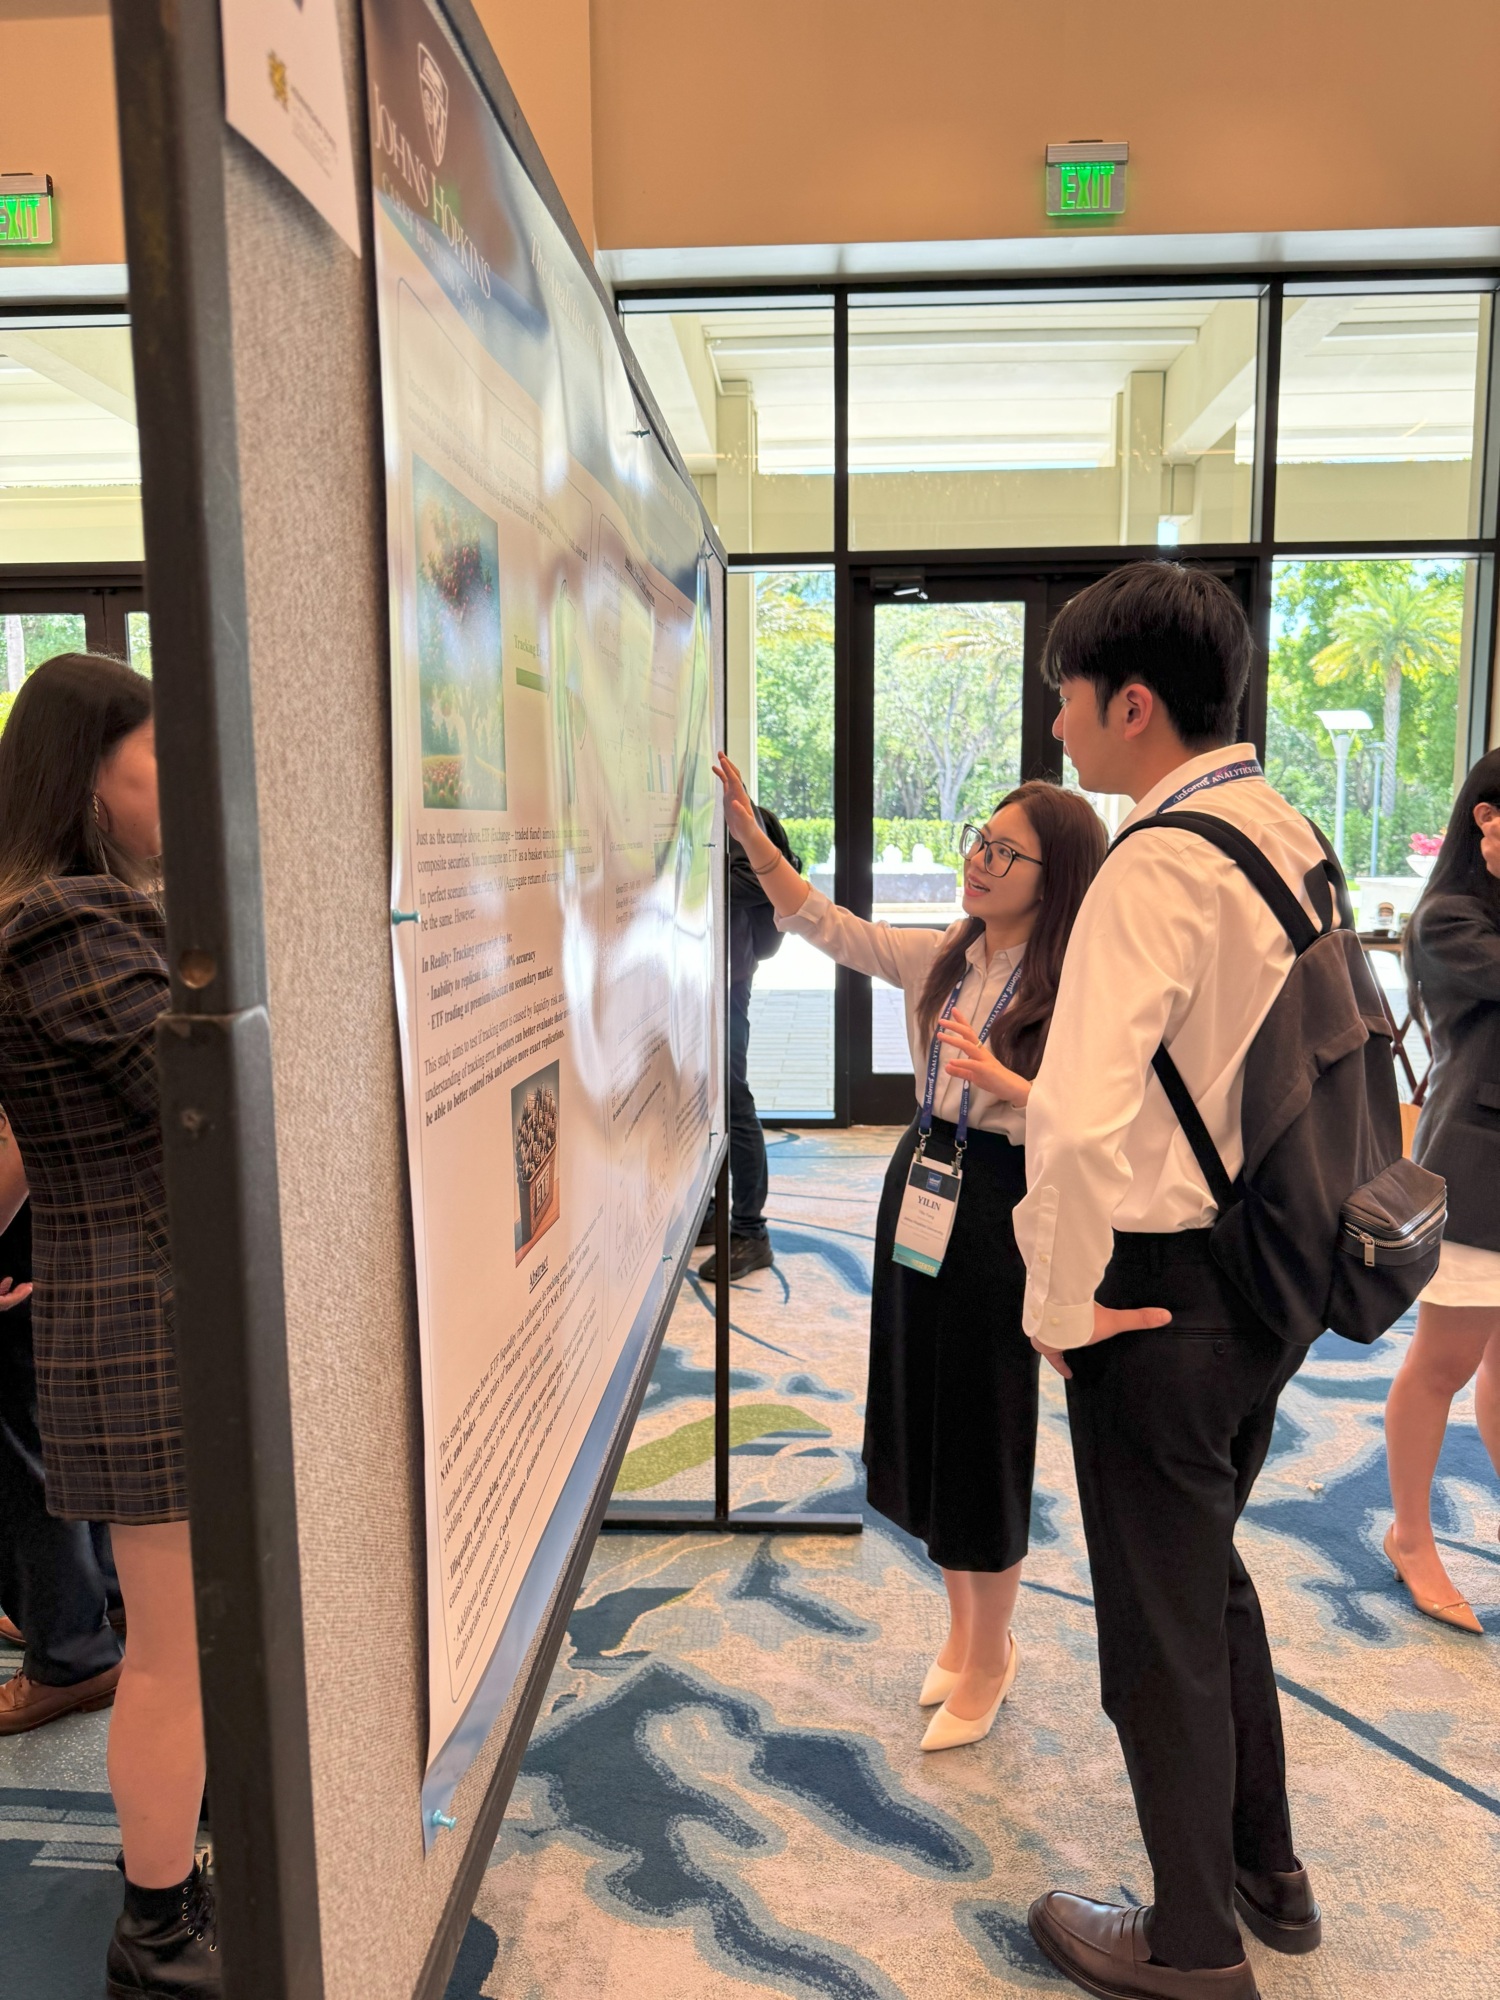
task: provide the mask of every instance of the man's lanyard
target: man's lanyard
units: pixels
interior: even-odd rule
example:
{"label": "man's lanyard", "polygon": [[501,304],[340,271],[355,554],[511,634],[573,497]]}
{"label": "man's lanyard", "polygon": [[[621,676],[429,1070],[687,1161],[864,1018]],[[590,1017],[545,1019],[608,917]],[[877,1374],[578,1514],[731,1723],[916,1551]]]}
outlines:
{"label": "man's lanyard", "polygon": [[[919,1137],[916,1158],[921,1158],[932,1129],[937,1080],[944,1045],[935,1032],[931,1044],[926,1082],[919,1125]],[[1022,970],[1024,959],[1013,968],[979,1035],[980,1044],[985,1043],[995,1022],[1011,1000]],[[960,1163],[966,1146],[971,1088],[969,1081],[964,1080],[962,1089],[957,1127],[955,1164]],[[962,990],[965,978],[959,978],[939,1018],[939,1026],[952,1015]]]}
{"label": "man's lanyard", "polygon": [[1263,770],[1258,760],[1250,759],[1231,764],[1200,776],[1177,790],[1154,810],[1162,814],[1196,793],[1230,782],[1251,778],[1264,778]]}

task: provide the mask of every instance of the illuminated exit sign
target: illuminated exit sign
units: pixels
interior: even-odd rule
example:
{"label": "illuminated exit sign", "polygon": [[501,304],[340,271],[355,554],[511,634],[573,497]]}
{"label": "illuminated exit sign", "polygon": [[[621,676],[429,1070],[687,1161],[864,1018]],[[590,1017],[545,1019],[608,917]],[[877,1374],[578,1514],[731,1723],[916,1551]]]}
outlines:
{"label": "illuminated exit sign", "polygon": [[0,250],[48,246],[54,241],[52,179],[47,175],[10,174],[0,176]]}
{"label": "illuminated exit sign", "polygon": [[1129,147],[1126,143],[1077,143],[1048,145],[1046,153],[1046,211],[1052,217],[1104,216],[1124,213],[1126,202],[1126,177]]}

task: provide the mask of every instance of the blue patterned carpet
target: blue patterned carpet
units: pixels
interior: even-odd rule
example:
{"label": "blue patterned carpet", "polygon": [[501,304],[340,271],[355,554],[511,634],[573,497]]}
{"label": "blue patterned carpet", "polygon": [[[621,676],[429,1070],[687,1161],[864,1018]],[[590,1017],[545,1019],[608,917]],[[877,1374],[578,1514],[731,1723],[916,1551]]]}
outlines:
{"label": "blue patterned carpet", "polygon": [[[1017,1619],[1022,1661],[1015,1693],[985,1744],[924,1759],[915,1690],[944,1627],[940,1583],[920,1550],[871,1513],[862,1539],[628,1534],[601,1539],[449,1992],[449,2000],[609,1994],[611,2000],[727,2000],[748,1990],[858,2000],[1072,1992],[1035,1953],[1023,1920],[1032,1896],[1052,1884],[1141,1899],[1150,1887],[1115,1736],[1098,1709],[1091,1607],[1060,1384],[1046,1372],[1032,1557]],[[1496,1643],[1446,1631],[1412,1613],[1378,1549],[1389,1516],[1380,1410],[1406,1335],[1397,1332],[1369,1351],[1325,1339],[1291,1388],[1241,1542],[1265,1602],[1281,1675],[1299,1848],[1315,1871],[1327,1918],[1325,1949],[1302,1961],[1251,1949],[1267,2000],[1479,2000],[1500,1995],[1500,1752]],[[862,1130],[773,1138],[771,1212],[778,1267],[735,1288],[736,1506],[861,1505],[859,1453],[873,1209],[893,1133]],[[693,1286],[683,1293],[625,1471],[631,1506],[706,1496],[712,1300]],[[1500,1633],[1496,1485],[1462,1398],[1441,1467],[1440,1526],[1454,1579]]]}
{"label": "blue patterned carpet", "polygon": [[[1018,1616],[1021,1666],[1014,1694],[985,1744],[924,1759],[915,1691],[943,1629],[940,1583],[920,1550],[871,1514],[861,1539],[613,1534],[601,1539],[449,1991],[449,2000],[729,2000],[748,1991],[843,2000],[925,2000],[1073,1992],[1036,1956],[1023,1921],[1032,1896],[1052,1884],[1140,1899],[1150,1888],[1115,1736],[1098,1709],[1089,1573],[1082,1549],[1060,1384],[1046,1372],[1032,1552]],[[1388,1512],[1380,1411],[1406,1336],[1397,1332],[1369,1351],[1325,1339],[1291,1388],[1241,1542],[1263,1597],[1281,1675],[1298,1846],[1314,1870],[1327,1919],[1324,1950],[1301,1961],[1250,1948],[1266,2000],[1494,2000],[1500,1995],[1500,1697],[1496,1642],[1447,1631],[1413,1613],[1379,1553]],[[859,1452],[873,1214],[893,1133],[861,1130],[773,1139],[771,1212],[778,1266],[735,1289],[735,1505],[764,1508],[861,1505]],[[0,1745],[0,1994],[7,2000],[75,2000],[91,1995],[118,1898],[113,1817],[102,1771],[107,1717],[84,1717]],[[622,1478],[634,1507],[707,1496],[712,1300],[690,1281],[678,1306]],[[1463,1397],[1440,1469],[1439,1526],[1454,1579],[1500,1635],[1496,1488]]]}

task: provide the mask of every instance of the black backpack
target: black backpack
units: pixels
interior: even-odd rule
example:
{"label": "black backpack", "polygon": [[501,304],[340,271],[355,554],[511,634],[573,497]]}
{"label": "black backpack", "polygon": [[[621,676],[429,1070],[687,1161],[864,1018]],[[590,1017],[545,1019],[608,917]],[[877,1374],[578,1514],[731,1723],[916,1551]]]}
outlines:
{"label": "black backpack", "polygon": [[[1374,1342],[1407,1310],[1436,1270],[1446,1210],[1444,1180],[1404,1158],[1390,1024],[1356,932],[1342,870],[1316,827],[1327,860],[1308,885],[1323,922],[1316,926],[1269,859],[1244,832],[1213,815],[1176,811],[1137,822],[1120,839],[1160,825],[1190,830],[1217,846],[1244,872],[1284,928],[1297,956],[1248,1050],[1240,1112],[1245,1166],[1232,1182],[1200,1113],[1164,1043],[1152,1063],[1220,1211],[1210,1236],[1213,1257],[1261,1319],[1288,1344],[1308,1345],[1328,1329],[1360,1343]],[[1343,922],[1333,924],[1335,895]]]}

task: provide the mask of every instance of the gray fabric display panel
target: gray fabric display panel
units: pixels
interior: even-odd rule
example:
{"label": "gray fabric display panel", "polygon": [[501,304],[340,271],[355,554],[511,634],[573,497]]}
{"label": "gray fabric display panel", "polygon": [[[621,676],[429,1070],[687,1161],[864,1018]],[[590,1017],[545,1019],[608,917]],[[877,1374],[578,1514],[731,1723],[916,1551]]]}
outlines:
{"label": "gray fabric display panel", "polygon": [[[125,0],[115,13],[164,794],[174,1009],[162,1047],[211,1770],[229,2000],[401,2000],[441,1994],[656,1346],[650,1341],[612,1437],[596,1505],[579,1525],[521,1675],[452,1800],[456,1831],[425,1853],[419,1803],[427,1752],[422,1416],[400,1058],[391,978],[390,680],[385,512],[362,47],[356,0],[338,0],[366,253],[358,260],[290,184],[222,122],[214,7]],[[470,11],[456,5],[457,26],[534,180],[561,207]]]}

